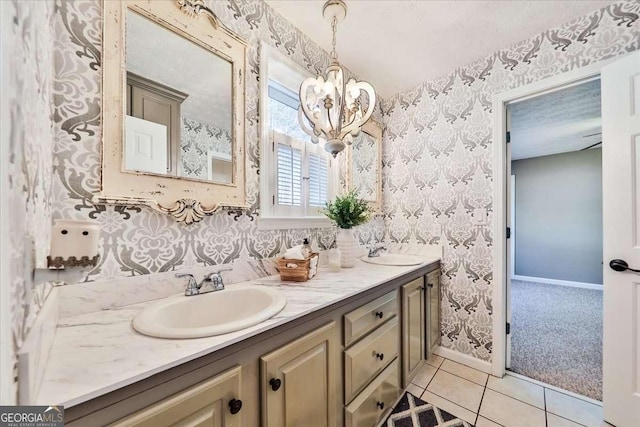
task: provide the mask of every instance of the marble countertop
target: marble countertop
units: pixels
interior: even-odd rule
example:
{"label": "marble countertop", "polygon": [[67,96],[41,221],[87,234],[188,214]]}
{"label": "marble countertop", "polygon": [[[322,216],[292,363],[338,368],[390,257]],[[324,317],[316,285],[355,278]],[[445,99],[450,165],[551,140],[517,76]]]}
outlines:
{"label": "marble countertop", "polygon": [[366,264],[361,261],[353,268],[334,273],[322,269],[317,277],[305,283],[281,282],[278,275],[243,282],[275,287],[285,294],[288,303],[278,315],[259,324],[236,332],[205,338],[177,340],[148,337],[135,332],[131,325],[132,318],[143,309],[156,301],[144,302],[61,318],[58,324],[43,380],[37,399],[38,404],[57,404],[70,407],[134,383],[158,373],[218,350],[387,282],[391,280],[438,261],[438,257],[425,257],[425,263],[415,266],[387,266]]}

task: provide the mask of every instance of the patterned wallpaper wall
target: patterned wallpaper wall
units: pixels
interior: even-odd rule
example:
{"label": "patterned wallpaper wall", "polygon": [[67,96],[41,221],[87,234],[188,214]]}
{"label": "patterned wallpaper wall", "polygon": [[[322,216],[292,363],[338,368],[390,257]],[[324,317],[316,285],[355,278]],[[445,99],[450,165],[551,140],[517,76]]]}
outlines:
{"label": "patterned wallpaper wall", "polygon": [[8,263],[10,282],[1,286],[10,286],[13,345],[13,355],[19,349],[38,312],[50,288],[40,287],[34,288],[29,263],[29,253],[35,250],[38,267],[45,266],[50,240],[51,218],[50,204],[52,181],[50,172],[52,168],[52,123],[50,103],[53,72],[53,55],[52,30],[53,2],[11,0],[2,3],[3,24],[6,16],[11,24],[3,29],[3,49],[6,45],[10,51],[5,53],[10,60],[3,64],[3,72],[7,71],[9,84],[3,88],[2,99],[3,108],[8,108],[10,121],[2,126],[8,126],[9,141],[1,141],[8,144],[9,166],[0,179],[6,179],[9,184],[9,198],[2,201],[8,209],[9,225],[9,242],[12,256]]}
{"label": "patterned wallpaper wall", "polygon": [[214,151],[217,153],[228,155],[230,160],[231,152],[231,135],[229,131],[212,126],[186,117],[181,117],[181,132],[180,175],[204,179],[208,179],[208,173],[207,156],[209,151]]}
{"label": "patterned wallpaper wall", "polygon": [[[486,361],[491,360],[492,330],[492,237],[491,230],[493,217],[492,184],[492,95],[522,85],[638,49],[640,42],[640,0],[616,3],[560,27],[552,29],[458,69],[433,81],[428,81],[413,89],[397,95],[383,103],[386,128],[384,144],[384,211],[393,241],[407,243],[441,242],[444,246],[442,324],[443,346]],[[487,225],[474,225],[474,211],[479,208],[489,212]]]}
{"label": "patterned wallpaper wall", "polygon": [[[201,223],[191,226],[178,225],[168,216],[137,207],[94,206],[90,201],[100,186],[101,121],[101,2],[97,0],[77,0],[72,2],[57,0],[55,21],[56,65],[54,92],[55,106],[55,168],[53,218],[91,219],[98,222],[102,228],[100,265],[90,273],[88,280],[93,280],[168,271],[178,266],[207,265],[226,263],[239,259],[271,257],[277,255],[284,246],[311,236],[312,243],[323,249],[333,242],[334,231],[330,229],[312,229],[265,231],[257,230],[256,222],[259,205],[259,82],[259,43],[268,43],[314,73],[324,69],[328,63],[328,55],[293,26],[261,1],[208,1],[209,5],[226,25],[248,41],[246,96],[246,115],[247,191],[250,210],[246,212],[225,211],[204,219]],[[381,220],[362,230],[361,234],[365,239]]]}

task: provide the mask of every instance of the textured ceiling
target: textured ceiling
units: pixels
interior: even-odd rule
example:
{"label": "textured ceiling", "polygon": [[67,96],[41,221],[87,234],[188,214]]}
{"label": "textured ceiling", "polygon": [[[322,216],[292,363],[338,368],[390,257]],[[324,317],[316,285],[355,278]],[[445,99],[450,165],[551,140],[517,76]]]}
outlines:
{"label": "textured ceiling", "polygon": [[129,10],[127,14],[126,36],[127,70],[185,93],[190,94],[181,105],[181,116],[189,118],[225,130],[231,130],[232,67],[230,63],[198,45],[142,16]]}
{"label": "textured ceiling", "polygon": [[511,146],[512,160],[524,159],[580,150],[590,146],[602,140],[601,129],[601,100],[600,79],[530,99],[508,106],[511,116]]}
{"label": "textured ceiling", "polygon": [[[338,25],[338,52],[340,61],[358,76],[372,83],[380,95],[386,98],[430,80],[515,43],[593,11],[613,2],[600,0],[562,1],[500,1],[346,0],[348,11],[346,19]],[[325,49],[330,50],[331,33],[330,26],[322,20],[323,0],[265,0],[268,4]]]}

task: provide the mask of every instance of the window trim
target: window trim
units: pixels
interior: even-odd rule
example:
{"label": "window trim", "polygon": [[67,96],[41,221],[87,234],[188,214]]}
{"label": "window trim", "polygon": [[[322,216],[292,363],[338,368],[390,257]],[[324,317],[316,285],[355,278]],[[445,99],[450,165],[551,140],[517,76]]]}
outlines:
{"label": "window trim", "polygon": [[[274,171],[274,154],[271,131],[268,120],[260,120],[260,215],[257,220],[257,230],[268,230],[330,227],[332,223],[329,219],[323,216],[289,217],[278,216],[273,208],[273,197],[276,187],[276,177]],[[300,78],[313,77],[311,73],[266,43],[261,42],[260,53],[260,94],[259,113],[261,118],[266,118],[268,114],[268,101],[269,80],[275,80],[281,87],[293,87]],[[333,161],[330,188],[330,198],[339,191],[340,185],[339,172],[341,164],[337,161]]]}

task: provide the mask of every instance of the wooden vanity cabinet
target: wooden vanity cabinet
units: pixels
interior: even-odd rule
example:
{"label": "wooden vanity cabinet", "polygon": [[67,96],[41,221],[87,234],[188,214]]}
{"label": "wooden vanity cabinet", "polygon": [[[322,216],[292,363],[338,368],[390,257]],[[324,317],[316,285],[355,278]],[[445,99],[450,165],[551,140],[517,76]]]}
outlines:
{"label": "wooden vanity cabinet", "polygon": [[241,386],[241,367],[238,366],[216,376],[182,392],[176,394],[156,404],[150,406],[132,415],[113,424],[112,427],[147,427],[170,426],[180,427],[195,426],[222,427],[242,427],[246,425],[243,421]]}
{"label": "wooden vanity cabinet", "polygon": [[337,377],[340,373],[337,368],[338,340],[336,323],[332,322],[260,358],[260,388],[262,399],[262,408],[261,415],[263,427],[336,427],[336,409]]}
{"label": "wooden vanity cabinet", "polygon": [[427,352],[426,357],[433,353],[434,349],[440,345],[441,341],[441,312],[440,307],[441,303],[440,284],[440,271],[439,269],[426,274],[426,290],[427,312]]}
{"label": "wooden vanity cabinet", "polygon": [[280,330],[268,331],[88,402],[70,408],[65,413],[69,426],[96,427],[105,425],[166,427],[171,426],[278,427],[372,427],[384,417],[440,339],[440,271],[436,263],[405,277],[396,279],[282,326]]}

